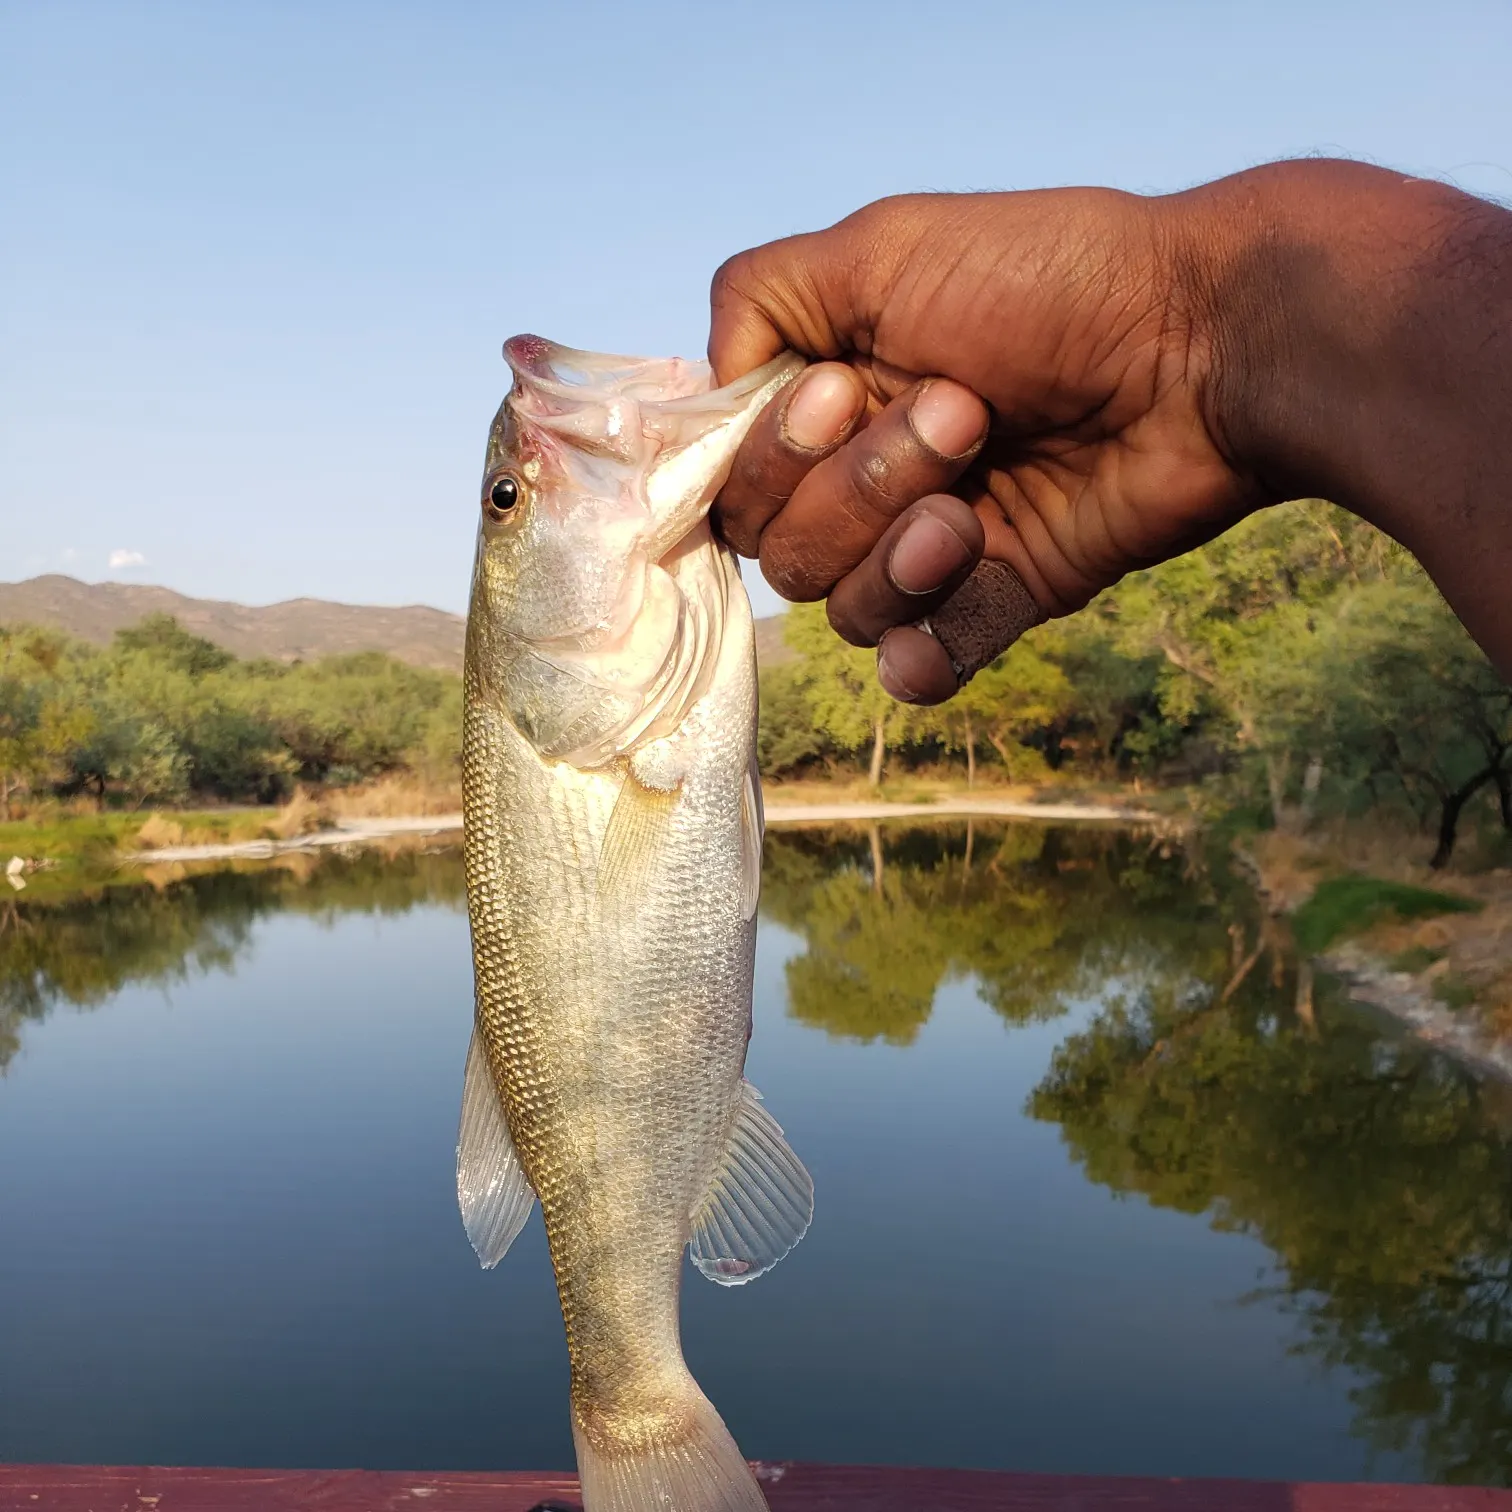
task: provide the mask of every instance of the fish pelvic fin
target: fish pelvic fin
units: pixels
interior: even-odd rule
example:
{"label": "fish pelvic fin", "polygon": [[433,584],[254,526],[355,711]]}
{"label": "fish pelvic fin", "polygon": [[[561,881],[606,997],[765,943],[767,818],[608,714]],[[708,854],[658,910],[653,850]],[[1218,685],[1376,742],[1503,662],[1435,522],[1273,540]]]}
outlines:
{"label": "fish pelvic fin", "polygon": [[604,834],[597,873],[599,895],[638,896],[660,866],[670,836],[680,785],[676,782],[664,789],[645,785],[632,768],[626,774]]}
{"label": "fish pelvic fin", "polygon": [[742,1081],[739,1105],[726,1153],[700,1210],[695,1214],[689,1253],[699,1272],[722,1286],[743,1285],[770,1270],[801,1240],[812,1220],[814,1203],[812,1178],[786,1141],[782,1128],[762,1104],[761,1094],[748,1082]]}
{"label": "fish pelvic fin", "polygon": [[467,1057],[457,1153],[457,1192],[464,1227],[484,1269],[493,1268],[503,1256],[530,1216],[535,1198],[515,1150],[485,1050],[475,1026]]}
{"label": "fish pelvic fin", "polygon": [[768,1505],[749,1465],[713,1405],[689,1378],[691,1400],[679,1406],[677,1429],[664,1428],[661,1422],[643,1420],[632,1434],[593,1432],[573,1411],[573,1431],[585,1512],[768,1512]]}

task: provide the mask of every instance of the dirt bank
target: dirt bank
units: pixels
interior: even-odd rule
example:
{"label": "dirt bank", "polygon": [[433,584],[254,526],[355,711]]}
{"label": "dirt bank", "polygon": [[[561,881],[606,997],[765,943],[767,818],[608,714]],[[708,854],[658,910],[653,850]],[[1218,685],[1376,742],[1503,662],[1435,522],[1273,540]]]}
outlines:
{"label": "dirt bank", "polygon": [[[773,802],[765,809],[768,825],[953,817],[994,817],[1052,822],[1156,823],[1161,817],[1141,809],[1084,803],[1039,804],[986,796],[980,798],[947,797],[931,803],[849,802]],[[271,857],[284,852],[356,844],[401,835],[425,835],[461,831],[461,813],[381,818],[342,818],[333,827],[289,838],[202,845],[171,845],[128,853],[124,859],[135,863],[194,862]]]}

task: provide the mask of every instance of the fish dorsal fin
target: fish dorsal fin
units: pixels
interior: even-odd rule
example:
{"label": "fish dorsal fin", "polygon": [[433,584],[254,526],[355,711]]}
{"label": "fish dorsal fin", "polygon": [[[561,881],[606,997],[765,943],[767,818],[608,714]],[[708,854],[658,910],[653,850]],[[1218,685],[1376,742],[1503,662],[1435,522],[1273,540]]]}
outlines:
{"label": "fish dorsal fin", "polygon": [[708,1278],[722,1285],[741,1285],[769,1271],[798,1243],[809,1227],[813,1212],[813,1180],[788,1144],[780,1126],[762,1104],[760,1093],[748,1082],[742,1080],[739,1103],[727,1150],[700,1210],[696,1213],[688,1251],[696,1267]]}
{"label": "fish dorsal fin", "polygon": [[759,901],[764,834],[764,814],[759,777],[754,756],[745,774],[741,798],[740,818],[741,828],[741,899],[742,917],[748,921],[755,916]]}
{"label": "fish dorsal fin", "polygon": [[459,1205],[465,1229],[484,1269],[491,1268],[502,1258],[529,1217],[535,1198],[513,1145],[489,1063],[478,1032],[475,1027],[467,1056],[457,1155],[457,1185]]}

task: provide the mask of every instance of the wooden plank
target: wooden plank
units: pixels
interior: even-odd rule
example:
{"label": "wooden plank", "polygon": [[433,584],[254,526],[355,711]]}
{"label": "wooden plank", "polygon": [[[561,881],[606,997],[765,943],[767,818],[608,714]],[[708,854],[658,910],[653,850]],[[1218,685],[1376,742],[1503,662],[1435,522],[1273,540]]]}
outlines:
{"label": "wooden plank", "polygon": [[[774,1512],[1512,1512],[1512,1491],[1422,1486],[1298,1484],[1233,1481],[1026,1475],[944,1470],[773,1464],[757,1466]],[[566,1473],[431,1473],[48,1466],[0,1466],[0,1512],[422,1512],[530,1512],[534,1508],[570,1509],[578,1506],[576,1478]]]}

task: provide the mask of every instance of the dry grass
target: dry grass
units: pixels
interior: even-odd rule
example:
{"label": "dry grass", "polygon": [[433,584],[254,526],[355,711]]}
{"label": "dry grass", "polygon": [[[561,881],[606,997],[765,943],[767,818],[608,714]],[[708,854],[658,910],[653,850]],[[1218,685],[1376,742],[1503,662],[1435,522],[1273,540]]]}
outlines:
{"label": "dry grass", "polygon": [[336,790],[326,795],[323,800],[329,815],[338,818],[392,818],[457,813],[461,808],[460,788],[453,785],[428,783],[409,774],[395,774],[361,786]]}
{"label": "dry grass", "polygon": [[152,813],[137,832],[136,842],[144,850],[164,849],[184,844],[185,832],[183,825],[158,813]]}
{"label": "dry grass", "polygon": [[1455,1006],[1470,1006],[1496,1035],[1512,1035],[1512,872],[1502,871],[1474,879],[1474,892],[1484,906],[1478,913],[1448,915],[1418,922],[1383,925],[1370,932],[1368,944],[1404,968],[1421,963],[1423,968],[1413,973]]}
{"label": "dry grass", "polygon": [[1275,912],[1293,912],[1325,877],[1352,873],[1413,886],[1479,898],[1481,877],[1496,874],[1480,871],[1477,847],[1469,834],[1447,868],[1435,872],[1426,865],[1433,843],[1419,832],[1378,820],[1338,822],[1300,835],[1271,830],[1246,840],[1244,850],[1259,874],[1261,887]]}
{"label": "dry grass", "polygon": [[271,838],[292,839],[330,827],[333,812],[326,798],[317,796],[304,787],[299,787],[289,801],[281,807],[274,818],[264,826],[265,833]]}

